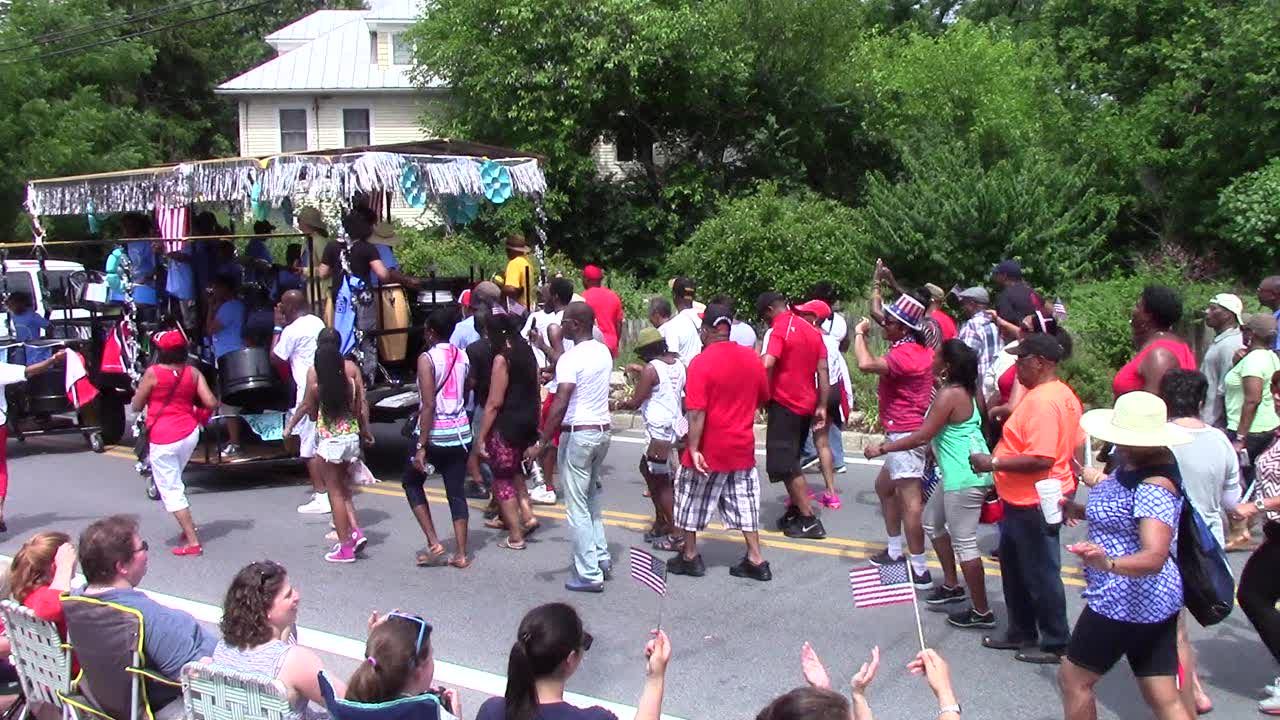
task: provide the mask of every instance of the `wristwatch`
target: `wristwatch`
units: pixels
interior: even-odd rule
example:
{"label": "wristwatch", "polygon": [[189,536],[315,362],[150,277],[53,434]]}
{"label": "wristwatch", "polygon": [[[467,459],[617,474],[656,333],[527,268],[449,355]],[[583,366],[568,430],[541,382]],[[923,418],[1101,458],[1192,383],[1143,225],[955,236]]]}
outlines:
{"label": "wristwatch", "polygon": [[1265,501],[1262,497],[1254,500],[1253,504],[1256,509],[1260,512],[1266,512]]}
{"label": "wristwatch", "polygon": [[961,707],[959,704],[954,704],[941,707],[938,713],[938,717],[942,715],[949,712],[953,712],[958,715],[962,714]]}

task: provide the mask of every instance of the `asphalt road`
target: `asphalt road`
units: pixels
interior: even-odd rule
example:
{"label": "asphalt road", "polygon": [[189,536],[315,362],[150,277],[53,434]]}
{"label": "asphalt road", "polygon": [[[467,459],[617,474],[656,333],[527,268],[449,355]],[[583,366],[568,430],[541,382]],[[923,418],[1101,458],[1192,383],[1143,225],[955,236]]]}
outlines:
{"label": "asphalt road", "polygon": [[[267,556],[285,565],[303,596],[299,625],[329,634],[320,642],[329,669],[346,675],[359,655],[369,610],[403,608],[431,619],[440,677],[464,684],[467,719],[487,692],[500,692],[510,644],[522,613],[541,602],[569,601],[579,609],[597,641],[569,689],[600,699],[634,706],[643,682],[642,646],[660,617],[675,646],[664,709],[672,716],[691,719],[752,718],[772,697],[800,684],[799,653],[803,641],[812,641],[841,687],[875,644],[882,648],[882,667],[869,695],[879,718],[932,718],[937,707],[924,681],[906,674],[904,666],[919,648],[911,605],[853,610],[847,574],[881,548],[884,534],[871,484],[877,466],[852,461],[837,481],[846,505],[822,516],[831,537],[823,541],[791,540],[769,531],[763,544],[775,578],[770,584],[729,577],[728,570],[744,553],[739,536],[711,531],[701,547],[710,572],[703,578],[672,577],[665,601],[625,576],[627,547],[640,544],[650,509],[637,468],[643,441],[630,430],[616,434],[609,454],[604,492],[610,548],[621,571],[600,596],[569,593],[562,586],[569,573],[569,537],[562,507],[538,508],[543,527],[523,553],[498,549],[501,534],[484,528],[479,510],[473,512],[470,534],[474,564],[468,569],[414,567],[413,556],[425,544],[397,483],[406,446],[391,426],[380,426],[379,444],[371,454],[371,467],[382,482],[356,495],[359,516],[370,541],[364,562],[334,566],[323,561],[327,516],[301,516],[294,511],[310,491],[300,467],[188,474],[190,500],[207,553],[201,558],[174,558],[165,550],[179,541],[176,525],[158,504],[147,500],[126,448],[91,455],[77,437],[36,439],[9,445],[10,494],[0,551],[10,556],[33,532],[55,528],[76,535],[94,518],[114,512],[136,514],[153,549],[144,588],[191,601],[198,610],[214,614],[236,569]],[[979,646],[981,632],[955,629],[921,604],[925,641],[948,658],[966,718],[1061,718],[1054,668],[1028,666]],[[1218,717],[1246,717],[1255,714],[1256,691],[1272,679],[1277,668],[1239,611],[1217,628],[1191,630]],[[1120,665],[1099,686],[1100,718],[1149,718],[1127,666]],[[433,515],[445,538],[451,538],[442,487],[437,478],[429,484]],[[1071,617],[1079,613],[1082,578],[1077,567],[1064,568]],[[769,527],[781,512],[784,492],[766,486],[763,519]],[[1003,616],[998,573],[988,565],[988,588],[998,615]],[[995,538],[987,533],[982,548],[989,551]]]}

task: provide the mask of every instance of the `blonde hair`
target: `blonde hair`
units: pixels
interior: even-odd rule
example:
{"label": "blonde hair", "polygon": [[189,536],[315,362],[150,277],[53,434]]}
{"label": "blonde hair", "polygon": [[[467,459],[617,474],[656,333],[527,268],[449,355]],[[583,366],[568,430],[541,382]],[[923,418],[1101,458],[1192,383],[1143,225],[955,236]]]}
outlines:
{"label": "blonde hair", "polygon": [[15,555],[8,573],[10,595],[15,602],[22,603],[32,591],[51,582],[54,571],[54,560],[58,550],[63,544],[71,542],[70,535],[60,532],[43,532],[37,534],[25,542]]}

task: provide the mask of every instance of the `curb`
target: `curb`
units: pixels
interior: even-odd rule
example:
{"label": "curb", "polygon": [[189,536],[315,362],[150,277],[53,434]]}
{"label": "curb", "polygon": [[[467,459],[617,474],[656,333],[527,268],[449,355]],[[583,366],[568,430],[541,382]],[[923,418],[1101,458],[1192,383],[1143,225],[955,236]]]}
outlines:
{"label": "curb", "polygon": [[[860,452],[869,444],[885,441],[885,437],[881,434],[844,431],[842,434],[845,452]],[[614,429],[634,429],[638,431],[643,431],[643,421],[638,413],[620,411],[613,413],[611,422]],[[754,431],[757,443],[763,444],[765,439],[766,425],[757,422],[754,426]]]}

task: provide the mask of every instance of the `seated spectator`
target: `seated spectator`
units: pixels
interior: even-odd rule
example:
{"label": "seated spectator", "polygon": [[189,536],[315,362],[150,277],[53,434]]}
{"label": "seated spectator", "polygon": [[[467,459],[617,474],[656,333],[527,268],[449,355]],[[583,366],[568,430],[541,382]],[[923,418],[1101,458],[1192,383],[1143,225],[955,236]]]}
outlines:
{"label": "seated spectator", "polygon": [[[286,718],[310,718],[324,716],[309,705],[309,701],[324,706],[317,675],[323,668],[320,658],[309,649],[293,644],[292,639],[301,595],[290,583],[285,568],[271,560],[250,563],[237,573],[226,594],[220,627],[223,637],[213,651],[212,664],[221,668],[271,677],[283,684],[288,694],[292,710]],[[340,698],[344,692],[344,686],[335,682],[335,692]]]}
{"label": "seated spectator", "polygon": [[[581,619],[571,606],[561,603],[549,603],[537,607],[527,613],[520,624],[516,640],[510,652],[505,697],[490,698],[481,707],[475,720],[530,720],[534,718],[549,720],[617,720],[613,713],[601,707],[581,708],[568,704],[563,698],[565,685],[581,664],[592,643],[592,636],[584,630]],[[638,720],[659,720],[661,713],[666,669],[672,651],[665,632],[656,629],[645,648],[646,666],[646,681],[634,718]]]}
{"label": "seated spectator", "polygon": [[[148,669],[174,681],[178,680],[182,667],[189,662],[208,660],[218,640],[187,613],[161,605],[136,588],[147,572],[149,544],[139,536],[136,519],[123,515],[114,515],[95,521],[81,533],[78,549],[82,568],[87,584],[73,593],[138,610],[142,618],[144,652]],[[176,689],[153,684],[148,686],[148,697],[154,709],[179,696]]]}
{"label": "seated spectator", "polygon": [[[25,542],[15,555],[9,571],[9,586],[12,599],[31,609],[38,618],[55,623],[61,638],[66,639],[66,624],[61,604],[61,595],[69,592],[76,561],[76,551],[69,535],[61,532],[41,532]],[[78,665],[73,658],[72,676],[78,672]]]}
{"label": "seated spectator", "polygon": [[385,703],[393,700],[433,695],[442,709],[439,714],[440,720],[454,720],[461,715],[460,699],[457,691],[431,685],[435,668],[431,642],[432,626],[421,617],[395,611],[380,619],[376,614],[370,619],[370,629],[365,649],[365,659],[350,677],[345,700],[363,703]]}
{"label": "seated spectator", "polygon": [[[795,689],[775,699],[756,716],[757,720],[874,720],[866,697],[866,690],[875,677],[880,661],[879,647],[873,647],[870,661],[863,664],[851,680],[852,705],[842,695],[831,690],[829,677],[825,667],[810,644],[806,642],[802,648],[801,659],[802,671],[809,687]],[[939,710],[936,716],[939,720],[959,720],[962,714],[951,683],[948,665],[934,649],[924,649],[906,667],[911,674],[923,674],[939,703]]]}

